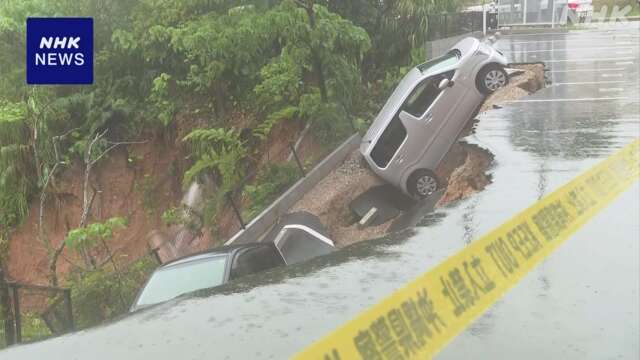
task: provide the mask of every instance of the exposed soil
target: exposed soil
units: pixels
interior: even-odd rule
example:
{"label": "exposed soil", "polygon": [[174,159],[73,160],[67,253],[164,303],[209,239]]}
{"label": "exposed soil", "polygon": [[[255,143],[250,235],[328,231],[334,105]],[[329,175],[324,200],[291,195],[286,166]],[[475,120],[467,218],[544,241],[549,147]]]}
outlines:
{"label": "exposed soil", "polygon": [[[180,203],[184,190],[180,181],[191,160],[187,158],[188,152],[181,140],[194,128],[205,126],[207,122],[192,114],[185,113],[178,116],[174,127],[161,136],[150,136],[145,143],[120,147],[112,151],[93,168],[90,184],[98,191],[93,204],[89,222],[100,221],[116,216],[129,218],[127,229],[119,230],[108,243],[110,250],[121,264],[128,263],[148,253],[152,245],[163,244],[177,235],[162,222],[161,217],[165,210]],[[12,235],[9,244],[7,267],[9,280],[33,284],[48,285],[50,274],[46,247],[38,238],[38,227],[39,199],[34,198],[31,202],[29,215]],[[80,163],[76,163],[71,167],[60,171],[45,206],[44,227],[53,247],[60,245],[68,232],[78,226],[82,207],[82,192],[84,169]],[[289,143],[295,141],[304,126],[298,121],[284,121],[274,128],[265,146],[253,155],[256,170],[268,162],[285,161],[289,155]],[[208,248],[230,237],[241,228],[231,208],[227,206],[221,211],[216,224],[216,239],[207,228],[189,240],[188,249],[182,249],[181,254]],[[57,263],[58,277],[64,284],[65,274],[83,261],[73,253],[65,249]],[[254,120],[250,114],[233,114],[237,128],[249,127]],[[303,153],[308,156],[319,147],[309,136],[301,145]],[[98,249],[94,255],[100,260],[108,257],[105,249]]]}
{"label": "exposed soil", "polygon": [[[113,150],[92,172],[92,184],[98,192],[93,203],[92,212],[93,219],[106,219],[117,216],[127,217],[130,221],[128,227],[118,232],[108,243],[111,252],[116,254],[116,261],[127,262],[144,255],[148,250],[146,239],[151,230],[163,226],[160,217],[162,212],[181,197],[181,187],[178,181],[179,177],[173,175],[171,169],[177,173],[181,171],[179,163],[180,152],[170,148],[160,139],[155,139],[144,144],[134,145]],[[39,201],[33,200],[28,218],[12,235],[9,247],[8,266],[8,275],[13,280],[35,284],[47,284],[49,277],[48,260],[45,246],[38,239],[38,225]],[[55,248],[64,240],[68,231],[78,226],[82,205],[82,181],[85,170],[77,164],[60,174],[56,185],[48,197],[45,209],[44,226],[47,236]],[[58,262],[58,272],[60,279],[75,264],[81,264],[81,260],[69,251],[66,248]],[[101,248],[96,255],[104,258]]]}
{"label": "exposed soil", "polygon": [[[354,150],[347,158],[344,163],[334,170],[313,189],[291,208],[291,212],[300,211],[307,211],[319,217],[337,246],[342,247],[357,242],[383,236],[388,232],[391,221],[381,225],[362,229],[358,226],[356,217],[349,208],[349,203],[370,188],[383,183],[368,167],[358,150]],[[493,159],[492,154],[477,146],[457,141],[451,148],[436,171],[440,180],[447,184],[445,193],[436,206],[443,206],[454,201],[466,198],[485,188],[491,181],[490,175],[486,173]],[[509,85],[488,97],[479,109],[479,113],[491,110],[494,106],[509,100],[514,100],[530,94],[544,87],[544,68],[542,64],[526,64],[512,67],[522,70],[522,74],[511,76]],[[464,137],[471,133],[476,122],[471,120],[459,137]]]}
{"label": "exposed soil", "polygon": [[488,97],[479,109],[479,114],[492,109],[494,105],[498,105],[506,101],[518,99],[528,95],[544,87],[545,87],[544,66],[541,64],[524,64],[522,65],[512,65],[511,68],[522,70],[522,74],[520,74],[510,77],[508,86],[496,92]]}

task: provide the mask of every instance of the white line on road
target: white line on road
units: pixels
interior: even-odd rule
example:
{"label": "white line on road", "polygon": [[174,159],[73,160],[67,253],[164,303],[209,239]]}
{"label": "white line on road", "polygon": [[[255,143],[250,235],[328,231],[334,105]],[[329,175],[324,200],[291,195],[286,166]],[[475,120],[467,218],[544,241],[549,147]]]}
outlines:
{"label": "white line on road", "polygon": [[600,88],[599,91],[602,92],[620,92],[625,90],[622,88]]}
{"label": "white line on road", "polygon": [[625,81],[592,81],[590,82],[573,82],[557,83],[553,83],[552,86],[565,85],[584,85],[605,84],[613,84],[628,83]]}
{"label": "white line on road", "polygon": [[[526,50],[522,51],[518,50],[500,50],[506,53],[535,53],[548,52],[557,51],[580,50],[603,50],[626,49],[632,49],[632,47],[626,46],[614,46],[612,47],[589,47],[573,48],[569,49],[565,48],[552,49],[534,50]],[[632,52],[630,51],[627,53],[629,54]]]}
{"label": "white line on road", "polygon": [[[621,58],[602,58],[580,59],[569,59],[549,60],[545,60],[546,63],[565,62],[584,62],[607,61],[615,61],[630,60],[634,60],[636,58],[630,57],[623,57]],[[633,61],[628,61],[630,62],[616,62],[615,65],[618,65],[633,64]]]}
{"label": "white line on road", "polygon": [[626,61],[622,62],[616,62],[615,65],[630,65],[634,63],[633,61]]}
{"label": "white line on road", "polygon": [[[576,72],[590,72],[611,71],[622,71],[626,69],[624,68],[601,68],[603,69],[597,68],[581,68],[583,69],[578,69],[558,70],[553,70],[548,72],[551,73],[557,73]],[[619,74],[615,74],[616,76]]]}
{"label": "white line on road", "polygon": [[[577,42],[582,42],[587,41],[593,44],[593,41],[602,40],[602,38],[598,39],[599,38],[590,38],[588,39],[567,39],[549,40],[529,41],[513,42],[509,42],[510,45],[523,45],[530,44],[553,43],[559,43],[566,42],[570,41],[572,46]],[[634,45],[634,42],[624,41],[614,42],[613,45]],[[570,47],[574,48],[573,46]]]}
{"label": "white line on road", "polygon": [[601,77],[607,78],[612,77],[622,77],[625,75],[621,73],[618,74],[601,74]]}
{"label": "white line on road", "polygon": [[605,97],[601,98],[580,98],[558,99],[538,99],[520,100],[516,100],[508,101],[508,103],[517,103],[540,102],[572,102],[595,101],[600,101],[623,100],[627,100],[627,97]]}

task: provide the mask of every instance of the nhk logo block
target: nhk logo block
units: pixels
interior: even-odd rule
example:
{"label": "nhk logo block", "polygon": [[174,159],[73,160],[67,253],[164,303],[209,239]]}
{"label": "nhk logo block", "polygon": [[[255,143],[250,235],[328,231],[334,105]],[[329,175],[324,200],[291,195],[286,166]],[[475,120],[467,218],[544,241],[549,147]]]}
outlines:
{"label": "nhk logo block", "polygon": [[27,18],[27,55],[26,59],[27,79],[27,84],[93,84],[93,19],[89,18]]}

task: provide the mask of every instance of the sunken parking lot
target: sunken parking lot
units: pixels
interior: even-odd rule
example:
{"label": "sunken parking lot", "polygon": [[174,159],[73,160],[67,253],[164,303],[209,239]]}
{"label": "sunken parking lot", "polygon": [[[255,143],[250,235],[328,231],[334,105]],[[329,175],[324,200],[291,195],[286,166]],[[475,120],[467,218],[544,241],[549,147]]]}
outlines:
{"label": "sunken parking lot", "polygon": [[[218,261],[215,284],[197,275],[169,279],[153,289],[158,299],[135,307],[132,313],[103,325],[36,343],[11,347],[0,353],[0,359],[140,358],[159,359],[191,358],[242,359],[386,359],[388,348],[398,348],[398,359],[413,358],[432,344],[426,355],[440,359],[604,359],[638,359],[640,352],[640,189],[636,176],[639,157],[636,144],[640,136],[640,21],[568,28],[503,29],[498,36],[454,40],[438,58],[411,70],[401,96],[395,91],[368,132],[355,133],[229,240],[225,246],[164,265]],[[456,123],[441,123],[452,127],[444,140],[430,139],[417,128],[393,128],[385,135],[388,124],[428,123],[439,95],[469,83],[474,92],[454,97],[459,103],[439,103],[453,114],[465,95],[473,97]],[[407,152],[400,150],[410,136],[416,137],[412,145],[433,142],[440,146],[439,154],[408,170]],[[453,64],[467,55],[460,43],[494,60],[473,68],[467,80]],[[561,201],[582,205],[589,217],[564,230],[571,219],[582,219],[583,214],[563,211]],[[377,139],[394,148],[380,159],[370,154]],[[543,221],[526,220],[530,210],[538,214],[548,207],[555,212]],[[608,164],[622,152],[632,161],[625,169]],[[257,251],[250,264],[241,264],[242,251]],[[606,205],[589,207],[589,196],[606,198]],[[403,156],[391,173],[383,172],[398,153]],[[498,233],[492,246],[483,246],[486,235]],[[611,180],[590,172],[606,167]],[[271,264],[255,271],[243,271],[262,261]],[[585,180],[570,193],[566,185]],[[535,242],[537,255],[524,251]],[[491,259],[500,266],[485,272]],[[555,236],[564,240],[547,248]],[[586,188],[594,182],[601,194]],[[513,226],[520,231],[517,236],[506,230]],[[428,331],[418,335],[416,323]],[[614,197],[607,189],[621,189]],[[543,223],[551,229],[534,230]],[[202,267],[208,280],[212,272]],[[430,74],[429,67],[443,66]]]}

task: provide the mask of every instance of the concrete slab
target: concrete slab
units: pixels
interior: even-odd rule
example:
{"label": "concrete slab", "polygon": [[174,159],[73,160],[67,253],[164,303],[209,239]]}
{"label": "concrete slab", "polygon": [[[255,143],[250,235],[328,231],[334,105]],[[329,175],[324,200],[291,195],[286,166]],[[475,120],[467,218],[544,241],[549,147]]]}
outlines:
{"label": "concrete slab", "polygon": [[378,210],[376,216],[367,224],[370,226],[376,226],[384,223],[398,216],[402,212],[410,210],[416,203],[416,201],[407,196],[393,186],[388,184],[384,184],[370,188],[352,201],[349,205],[350,209],[357,215],[359,219],[364,217],[374,207]]}

